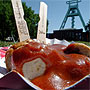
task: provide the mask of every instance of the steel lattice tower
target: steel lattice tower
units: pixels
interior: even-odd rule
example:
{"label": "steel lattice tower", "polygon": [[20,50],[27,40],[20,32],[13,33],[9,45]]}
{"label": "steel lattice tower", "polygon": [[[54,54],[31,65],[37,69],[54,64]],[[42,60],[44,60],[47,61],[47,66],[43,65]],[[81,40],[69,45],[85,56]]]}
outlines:
{"label": "steel lattice tower", "polygon": [[80,19],[85,30],[85,24],[79,9],[78,7],[78,3],[82,1],[80,0],[68,0],[70,1],[66,1],[66,4],[70,5],[69,6],[68,10],[61,25],[60,28],[60,29],[64,29],[66,22],[69,17],[73,18],[72,19],[71,22],[72,20],[71,24],[71,28],[74,28],[75,24],[74,25],[75,21],[75,17],[78,16],[79,16]]}

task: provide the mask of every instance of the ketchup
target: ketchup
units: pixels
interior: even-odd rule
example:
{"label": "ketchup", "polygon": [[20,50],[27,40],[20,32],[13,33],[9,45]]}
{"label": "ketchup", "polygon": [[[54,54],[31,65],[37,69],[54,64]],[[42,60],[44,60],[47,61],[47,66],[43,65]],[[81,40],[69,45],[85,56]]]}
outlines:
{"label": "ketchup", "polygon": [[57,90],[66,89],[64,88],[68,87],[84,77],[85,76],[89,74],[90,74],[90,70],[89,72],[90,66],[90,58],[84,55],[76,53],[72,53],[68,54],[64,52],[64,50],[66,47],[66,46],[58,44],[50,45],[40,44],[36,42],[30,42],[30,43],[24,46],[23,47],[23,48],[16,49],[13,53],[13,62],[15,66],[17,71],[21,73],[23,75],[22,71],[22,67],[24,63],[31,61],[37,58],[41,58],[46,64],[46,70],[44,74],[40,76],[35,78],[36,79],[31,80],[34,84],[40,87],[41,89],[46,90]]}

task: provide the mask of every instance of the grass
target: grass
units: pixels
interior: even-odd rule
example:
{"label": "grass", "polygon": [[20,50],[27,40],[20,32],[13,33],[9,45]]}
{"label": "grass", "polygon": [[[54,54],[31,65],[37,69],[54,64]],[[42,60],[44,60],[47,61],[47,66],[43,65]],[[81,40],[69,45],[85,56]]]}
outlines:
{"label": "grass", "polygon": [[0,47],[4,47],[9,46],[14,44],[14,42],[12,42],[0,41]]}
{"label": "grass", "polygon": [[[12,42],[0,41],[0,47],[4,47],[9,46],[14,44],[14,42]],[[90,46],[90,42],[80,41],[76,41],[74,42],[83,43],[87,45]]]}
{"label": "grass", "polygon": [[80,41],[76,41],[74,42],[83,43],[87,45],[90,46],[90,42]]}

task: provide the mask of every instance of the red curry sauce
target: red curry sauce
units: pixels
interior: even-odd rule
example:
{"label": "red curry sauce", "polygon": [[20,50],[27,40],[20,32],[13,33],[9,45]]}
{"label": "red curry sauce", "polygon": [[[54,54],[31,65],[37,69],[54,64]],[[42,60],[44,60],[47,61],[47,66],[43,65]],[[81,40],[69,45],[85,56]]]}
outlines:
{"label": "red curry sauce", "polygon": [[58,44],[54,45],[45,45],[34,42],[30,42],[30,43],[22,48],[20,48],[14,51],[13,56],[13,61],[16,67],[16,70],[22,74],[23,75],[22,71],[22,67],[24,63],[30,61],[34,60],[34,59],[39,57],[40,58],[45,62],[47,66],[46,68],[47,68],[44,74],[44,75],[38,77],[32,80],[33,83],[41,88],[45,90],[59,90],[64,89],[69,86],[73,84],[82,78],[90,73],[89,69],[90,67],[90,58],[84,55],[74,53],[68,54],[64,53],[64,48],[65,50],[66,46]]}

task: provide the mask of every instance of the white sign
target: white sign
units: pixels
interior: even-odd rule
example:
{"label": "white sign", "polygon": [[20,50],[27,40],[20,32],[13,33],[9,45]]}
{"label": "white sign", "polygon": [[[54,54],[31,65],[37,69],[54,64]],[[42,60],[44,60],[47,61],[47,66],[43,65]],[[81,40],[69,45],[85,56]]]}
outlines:
{"label": "white sign", "polygon": [[30,37],[27,25],[26,21],[24,19],[24,13],[21,0],[11,0],[13,8],[15,18],[18,32],[20,41],[23,41],[30,38]]}
{"label": "white sign", "polygon": [[40,20],[38,24],[38,28],[37,39],[42,43],[46,43],[46,34],[47,20],[47,6],[44,2],[40,2],[40,10],[39,14]]}

